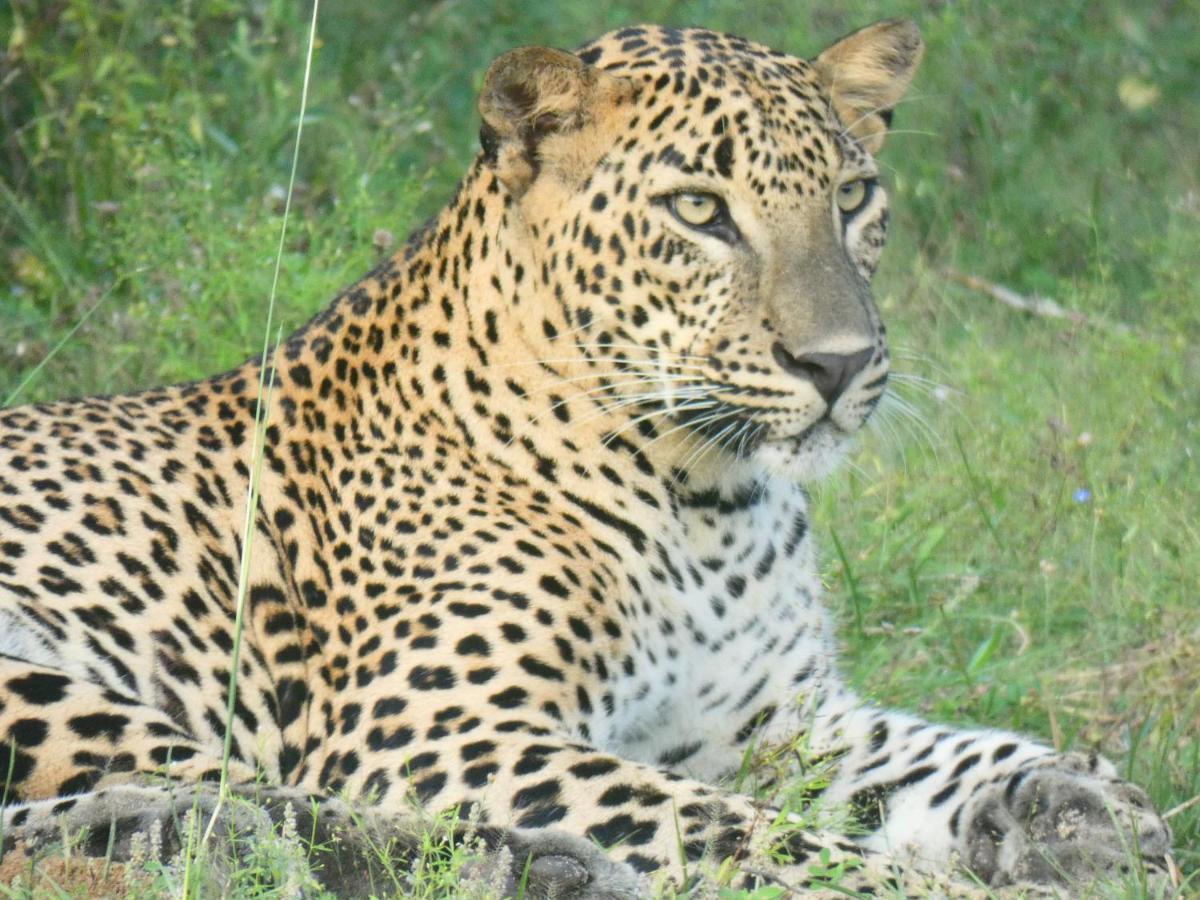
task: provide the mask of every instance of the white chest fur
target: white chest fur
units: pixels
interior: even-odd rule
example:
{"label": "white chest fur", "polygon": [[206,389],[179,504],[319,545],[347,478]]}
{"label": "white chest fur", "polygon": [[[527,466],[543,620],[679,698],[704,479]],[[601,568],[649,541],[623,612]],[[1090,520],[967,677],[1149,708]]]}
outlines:
{"label": "white chest fur", "polygon": [[807,499],[798,486],[774,484],[765,491],[755,486],[739,492],[701,495],[677,509],[672,526],[657,538],[634,579],[644,596],[633,603],[643,613],[637,624],[630,655],[590,729],[594,742],[625,757],[666,766],[710,780],[737,766],[746,739],[759,722],[770,718],[773,731],[796,728],[797,697],[827,672],[830,660],[829,628],[819,598],[819,584],[807,519]]}

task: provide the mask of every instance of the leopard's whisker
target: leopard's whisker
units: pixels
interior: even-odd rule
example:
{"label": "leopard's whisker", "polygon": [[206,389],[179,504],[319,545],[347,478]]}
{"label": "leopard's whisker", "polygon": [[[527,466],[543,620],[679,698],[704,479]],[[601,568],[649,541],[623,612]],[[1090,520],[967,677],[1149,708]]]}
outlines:
{"label": "leopard's whisker", "polygon": [[681,480],[691,474],[709,452],[715,447],[720,445],[726,434],[741,424],[737,421],[731,423],[715,435],[711,437],[703,443],[697,452],[693,452],[682,464],[676,467],[676,473],[671,482],[673,487],[677,487]]}
{"label": "leopard's whisker", "polygon": [[716,421],[729,415],[729,408],[727,403],[720,401],[718,405],[722,407],[714,412],[680,423],[664,432],[658,434],[640,448],[644,451],[658,441],[681,430],[696,428],[712,421]]}
{"label": "leopard's whisker", "polygon": [[[624,407],[666,399],[660,390],[643,392],[631,395],[623,395],[620,400],[611,404],[596,404],[596,412],[575,421],[576,426],[586,424]],[[590,398],[612,392],[613,386],[603,385],[586,391],[578,391],[540,411],[526,420],[529,426],[535,425],[547,416],[572,401],[584,402]],[[700,387],[694,386],[679,389],[674,393],[688,396],[706,394],[711,390],[706,386]],[[629,382],[630,385],[645,384],[658,384],[657,380],[647,379],[640,379]],[[509,447],[518,436],[515,432],[504,445]]]}
{"label": "leopard's whisker", "polygon": [[935,373],[948,380],[953,380],[952,374],[940,363],[936,359],[925,353],[913,350],[905,346],[892,346],[889,352],[893,358],[926,366]]}
{"label": "leopard's whisker", "polygon": [[[548,367],[554,365],[581,364],[591,367],[601,363],[612,364],[612,360],[606,359],[602,360],[590,357],[563,357],[555,358],[539,359],[497,364],[488,367],[497,370],[524,367]],[[643,368],[649,371],[658,371],[659,367],[654,360],[633,360],[621,359],[620,364],[620,369],[636,369]],[[687,363],[671,363],[677,369],[711,373],[711,368]]]}
{"label": "leopard's whisker", "polygon": [[715,399],[707,400],[703,398],[696,401],[686,401],[678,406],[656,409],[628,421],[615,431],[606,436],[605,441],[612,439],[628,429],[656,417],[673,415],[682,412],[705,409],[718,405],[720,401]]}
{"label": "leopard's whisker", "polygon": [[[606,405],[598,405],[595,413],[576,421],[577,425],[587,424],[621,409],[656,401],[664,401],[663,414],[669,414],[673,411],[665,405],[668,397],[661,393],[648,392],[641,395],[625,398],[615,403]],[[702,391],[686,394],[687,397],[706,398],[715,392],[705,387]],[[675,396],[679,396],[679,392],[675,392]]]}
{"label": "leopard's whisker", "polygon": [[877,483],[877,479],[865,470],[861,465],[850,459],[846,459],[841,462],[850,473],[858,478],[864,486],[869,489]]}
{"label": "leopard's whisker", "polygon": [[637,343],[606,343],[592,344],[576,344],[577,348],[581,350],[593,349],[608,350],[634,350],[644,353],[648,353],[656,358],[696,360],[707,363],[712,362],[710,357],[691,354],[682,354],[671,351],[663,351],[657,348]]}
{"label": "leopard's whisker", "polygon": [[906,418],[918,426],[925,435],[931,441],[931,445],[938,436],[937,432],[926,420],[917,407],[897,392],[891,392],[889,401],[890,405]]}
{"label": "leopard's whisker", "polygon": [[939,389],[947,389],[947,386],[936,380],[910,373],[892,371],[889,375],[889,380],[894,386],[899,385],[909,386],[926,394],[930,394]]}
{"label": "leopard's whisker", "polygon": [[[848,136],[856,126],[871,116],[880,113],[892,110],[899,106],[925,100],[934,95],[910,95],[885,105],[876,105],[860,113],[859,117],[843,127],[838,136],[843,139]],[[885,133],[888,137],[895,133],[889,128]],[[936,137],[936,133],[917,132]]]}
{"label": "leopard's whisker", "polygon": [[[661,390],[619,395],[619,399],[609,404],[595,402],[594,398],[606,395],[614,390],[612,386],[602,386],[586,391],[577,391],[569,397],[558,401],[529,419],[531,425],[541,420],[545,415],[549,414],[573,401],[583,402],[591,399],[595,406],[595,417],[600,417],[613,411],[633,405],[665,400],[665,395]],[[687,396],[708,392],[707,387],[691,387],[681,389]],[[576,420],[576,425],[580,425],[592,420],[592,417]],[[655,384],[650,381],[634,381],[629,385],[646,384]]]}
{"label": "leopard's whisker", "polygon": [[561,340],[592,328],[595,326],[595,322],[590,320],[589,322],[566,330],[557,332],[553,337],[547,337],[549,343],[556,343]]}
{"label": "leopard's whisker", "polygon": [[[634,423],[630,422],[620,428],[605,435],[602,439],[602,444],[608,446],[610,442],[616,439]],[[639,450],[644,451],[661,436],[688,428],[688,424],[674,426],[662,435],[657,436],[647,443],[639,445]],[[664,409],[650,413],[643,417],[640,421],[648,421],[655,418],[660,418],[670,414]],[[688,408],[689,411],[700,411],[711,408],[716,404],[700,404]]]}
{"label": "leopard's whisker", "polygon": [[907,459],[903,451],[904,444],[897,430],[894,418],[895,414],[892,406],[881,403],[872,417],[868,421],[868,426],[871,431],[878,435],[888,453],[900,460],[906,474],[908,473]]}
{"label": "leopard's whisker", "polygon": [[[528,392],[532,396],[543,393],[551,393],[563,385],[599,379],[607,379],[606,383],[598,389],[605,389],[642,383],[654,383],[660,380],[654,373],[621,372],[616,374],[608,373],[596,373],[563,379]],[[705,377],[698,375],[672,375],[671,378],[676,381],[699,383],[706,382]],[[639,376],[625,380],[615,380],[623,376],[634,376]]]}

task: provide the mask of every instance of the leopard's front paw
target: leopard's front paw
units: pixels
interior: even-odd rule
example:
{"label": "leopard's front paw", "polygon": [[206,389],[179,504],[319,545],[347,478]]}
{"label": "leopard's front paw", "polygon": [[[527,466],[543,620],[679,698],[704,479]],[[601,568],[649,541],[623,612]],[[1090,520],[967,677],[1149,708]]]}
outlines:
{"label": "leopard's front paw", "polygon": [[484,826],[480,835],[490,850],[467,873],[472,880],[491,882],[499,896],[535,898],[539,900],[630,900],[645,895],[647,890],[631,867],[611,857],[591,842],[575,836],[550,830],[493,830]]}
{"label": "leopard's front paw", "polygon": [[1112,764],[1095,756],[1073,753],[1036,760],[977,793],[965,811],[963,835],[965,864],[991,887],[1022,883],[1074,883],[1121,875],[1137,863],[1139,855],[1156,881],[1165,882],[1166,858],[1170,848],[1171,831],[1141,788],[1117,778]]}

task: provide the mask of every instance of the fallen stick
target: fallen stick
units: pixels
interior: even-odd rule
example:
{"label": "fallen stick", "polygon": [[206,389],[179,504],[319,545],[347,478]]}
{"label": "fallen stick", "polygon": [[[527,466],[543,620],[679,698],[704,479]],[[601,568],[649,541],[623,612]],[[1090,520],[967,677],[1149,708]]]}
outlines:
{"label": "fallen stick", "polygon": [[1163,819],[1170,819],[1200,803],[1200,795],[1196,795],[1172,808],[1172,809],[1163,814]]}
{"label": "fallen stick", "polygon": [[1098,328],[1119,333],[1129,333],[1130,327],[1122,323],[1113,323],[1106,320],[1090,317],[1080,311],[1067,309],[1052,299],[1040,296],[1024,296],[1009,288],[954,269],[947,269],[943,271],[945,277],[975,291],[983,294],[1015,310],[1046,318],[1067,320],[1075,324]]}

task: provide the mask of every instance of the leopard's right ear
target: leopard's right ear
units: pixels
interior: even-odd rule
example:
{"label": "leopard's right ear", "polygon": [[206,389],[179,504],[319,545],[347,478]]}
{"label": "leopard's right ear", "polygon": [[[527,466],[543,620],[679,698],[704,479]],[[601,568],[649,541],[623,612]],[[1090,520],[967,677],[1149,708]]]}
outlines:
{"label": "leopard's right ear", "polygon": [[895,19],[881,22],[853,32],[824,50],[814,61],[816,70],[829,93],[834,111],[848,132],[858,138],[871,153],[878,153],[891,122],[891,110],[906,92],[922,58],[924,46],[918,27],[911,20]]}
{"label": "leopard's right ear", "polygon": [[485,156],[494,168],[499,179],[512,194],[519,197],[539,175],[543,160],[543,144],[548,138],[577,131],[591,120],[602,84],[609,76],[587,65],[573,55],[564,51],[540,47],[527,47],[510,51],[494,61],[486,73],[478,104],[483,123],[480,137]]}

